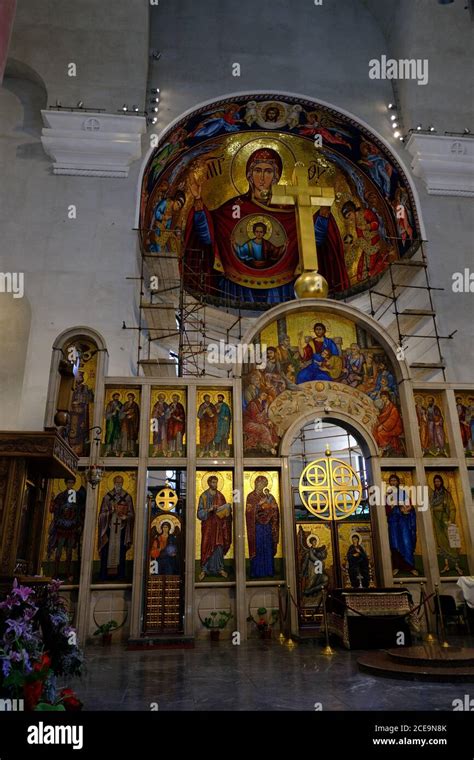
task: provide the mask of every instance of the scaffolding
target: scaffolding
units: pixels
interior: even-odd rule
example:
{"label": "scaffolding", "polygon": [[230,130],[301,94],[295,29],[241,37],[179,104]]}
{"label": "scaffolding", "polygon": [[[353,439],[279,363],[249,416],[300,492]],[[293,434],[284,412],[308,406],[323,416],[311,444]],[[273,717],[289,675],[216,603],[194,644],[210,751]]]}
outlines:
{"label": "scaffolding", "polygon": [[[138,308],[138,327],[128,327],[124,322],[123,329],[137,329],[139,336],[137,351],[137,375],[140,371],[149,376],[159,376],[231,377],[234,368],[224,362],[210,363],[207,348],[213,344],[227,346],[241,341],[244,329],[244,320],[239,305],[230,300],[219,305],[218,324],[208,318],[208,312],[212,307],[203,292],[205,251],[201,249],[186,249],[186,256],[182,256],[172,234],[161,233],[160,241],[165,249],[154,252],[140,252],[140,288]],[[195,286],[191,291],[186,285],[188,278],[192,275]],[[187,260],[188,253],[193,255],[193,268],[188,267]],[[196,259],[198,263],[199,278],[196,283]],[[158,357],[152,348],[153,344],[158,348]]]}
{"label": "scaffolding", "polygon": [[[247,327],[257,315],[237,302],[219,298],[217,311],[212,297],[205,293],[205,262],[206,252],[202,249],[186,249],[185,256],[181,256],[180,243],[172,233],[162,231],[159,238],[160,246],[156,252],[140,252],[140,294],[138,306],[138,326],[123,328],[138,330],[137,371],[149,376],[232,377],[233,366],[223,361],[210,363],[208,351],[211,345],[224,347],[239,344]],[[416,241],[406,256],[388,263],[386,271],[375,287],[370,287],[357,308],[368,313],[384,327],[398,345],[401,359],[405,359],[419,379],[432,379],[434,374],[442,373],[442,378],[446,381],[446,366],[440,342],[452,339],[456,331],[448,335],[441,335],[438,328],[432,292],[445,290],[431,285],[423,241]],[[413,293],[417,293],[417,305],[413,307]],[[191,268],[187,262],[191,253],[193,264]]]}
{"label": "scaffolding", "polygon": [[[369,288],[370,315],[383,325],[385,314],[390,313],[393,317],[388,325],[384,325],[396,340],[400,349],[400,358],[404,358],[408,355],[416,356],[421,350],[421,358],[427,353],[429,361],[408,360],[409,367],[419,374],[431,374],[440,372],[446,381],[446,365],[441,348],[441,341],[452,339],[457,330],[448,335],[441,335],[438,328],[432,293],[436,291],[441,291],[445,289],[432,286],[429,279],[428,264],[424,248],[424,241],[420,241],[410,258],[398,259],[389,263],[386,275],[381,282],[388,285],[387,292],[373,288]],[[403,306],[405,301],[411,301],[413,291],[419,291],[416,308]],[[419,329],[427,329],[427,332],[419,332]],[[425,326],[431,322],[431,328]]]}

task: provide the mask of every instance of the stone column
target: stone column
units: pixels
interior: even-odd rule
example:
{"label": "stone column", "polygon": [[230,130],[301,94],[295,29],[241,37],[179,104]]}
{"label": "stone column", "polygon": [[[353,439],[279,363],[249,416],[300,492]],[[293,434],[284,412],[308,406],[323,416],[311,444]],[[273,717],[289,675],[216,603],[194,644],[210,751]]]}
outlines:
{"label": "stone column", "polygon": [[150,412],[150,401],[151,389],[150,385],[143,385],[141,393],[141,410],[139,440],[139,462],[137,474],[137,488],[135,508],[135,519],[133,543],[134,551],[130,627],[129,638],[137,638],[141,635],[142,625],[142,608],[144,584],[144,558],[147,542],[147,523],[148,517],[146,507],[146,486],[150,422],[149,418]]}
{"label": "stone column", "polygon": [[[297,587],[295,553],[295,525],[293,511],[293,498],[291,484],[290,459],[289,455],[281,458],[281,495],[280,508],[282,524],[282,547],[284,560],[286,584],[293,599],[297,602]],[[292,634],[298,635],[299,631],[298,611],[290,598],[288,602],[290,613],[290,629]]]}
{"label": "stone column", "polygon": [[240,498],[238,502],[233,504],[234,516],[234,558],[236,579],[235,594],[235,630],[239,632],[241,641],[247,640],[246,572],[245,563],[245,515],[243,446],[242,423],[242,397],[240,380],[235,380],[233,394],[233,430],[234,452],[234,471],[233,488],[238,491]]}
{"label": "stone column", "polygon": [[185,635],[194,637],[195,619],[195,543],[196,521],[196,505],[195,501],[196,485],[196,386],[191,384],[188,387],[186,417],[187,417],[186,440],[187,468],[186,493],[185,524],[186,545],[185,550],[185,598],[184,631]]}

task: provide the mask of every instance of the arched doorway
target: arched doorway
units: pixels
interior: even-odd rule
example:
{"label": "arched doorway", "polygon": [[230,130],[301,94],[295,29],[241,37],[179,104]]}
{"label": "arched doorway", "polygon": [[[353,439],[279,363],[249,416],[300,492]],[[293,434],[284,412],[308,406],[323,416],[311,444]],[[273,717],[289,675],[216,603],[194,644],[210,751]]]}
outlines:
{"label": "arched doorway", "polygon": [[368,489],[373,481],[369,447],[361,434],[350,425],[339,420],[322,420],[318,418],[303,425],[291,442],[289,457],[289,468],[295,549],[294,556],[299,629],[308,629],[320,625],[322,614],[322,589],[331,590],[337,588],[367,588],[376,586],[380,577],[374,539],[375,530],[368,497]]}

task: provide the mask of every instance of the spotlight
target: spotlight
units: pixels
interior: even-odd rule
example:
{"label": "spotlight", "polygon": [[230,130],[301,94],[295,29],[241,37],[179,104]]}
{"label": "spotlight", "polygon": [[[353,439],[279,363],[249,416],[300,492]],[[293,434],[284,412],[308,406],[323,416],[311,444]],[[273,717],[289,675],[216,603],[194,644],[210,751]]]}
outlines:
{"label": "spotlight", "polygon": [[434,126],[432,125],[430,125],[429,130],[431,132],[435,132],[436,130]]}
{"label": "spotlight", "polygon": [[139,107],[136,105],[135,105],[132,107],[134,112],[139,112]]}
{"label": "spotlight", "polygon": [[128,111],[128,107],[125,103],[122,107],[122,111],[126,112]]}
{"label": "spotlight", "polygon": [[395,107],[393,103],[391,102],[390,102],[387,107],[390,111],[391,110]]}
{"label": "spotlight", "polygon": [[153,117],[151,121],[152,124],[156,124],[158,120],[157,117]]}
{"label": "spotlight", "polygon": [[392,125],[391,125],[393,129],[399,128],[398,127],[398,123],[396,122],[392,122]]}
{"label": "spotlight", "polygon": [[77,103],[77,108],[83,108],[84,104],[82,100],[79,100]]}
{"label": "spotlight", "polygon": [[419,131],[423,130],[422,129],[422,125],[420,124],[419,124],[416,126],[416,130]]}
{"label": "spotlight", "polygon": [[392,114],[390,117],[390,119],[393,121],[397,119],[395,118],[397,118],[395,114]]}
{"label": "spotlight", "polygon": [[405,138],[402,136],[400,136],[399,140],[404,143],[405,142]]}
{"label": "spotlight", "polygon": [[153,94],[157,94],[157,96],[160,92],[160,88],[151,88],[151,93]]}
{"label": "spotlight", "polygon": [[151,53],[151,57],[152,59],[157,61],[160,60],[162,53],[157,50],[152,50]]}
{"label": "spotlight", "polygon": [[156,106],[152,108],[152,111],[156,113],[159,111],[158,106],[157,108]]}
{"label": "spotlight", "polygon": [[395,138],[399,138],[401,135],[401,134],[398,130],[394,132],[394,136]]}
{"label": "spotlight", "polygon": [[472,133],[470,129],[466,127],[465,129],[464,127],[463,133],[467,135]]}

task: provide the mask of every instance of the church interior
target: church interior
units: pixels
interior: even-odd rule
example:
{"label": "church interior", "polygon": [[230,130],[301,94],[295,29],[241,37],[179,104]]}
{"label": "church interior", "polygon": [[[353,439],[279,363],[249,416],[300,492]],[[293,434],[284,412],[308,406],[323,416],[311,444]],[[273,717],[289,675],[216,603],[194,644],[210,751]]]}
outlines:
{"label": "church interior", "polygon": [[221,0],[158,2],[139,0],[4,0],[0,4],[0,328],[0,704],[23,699],[24,710],[78,711],[453,711],[474,709],[474,482],[473,222],[474,172],[472,42],[474,3],[463,0]]}

